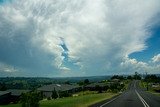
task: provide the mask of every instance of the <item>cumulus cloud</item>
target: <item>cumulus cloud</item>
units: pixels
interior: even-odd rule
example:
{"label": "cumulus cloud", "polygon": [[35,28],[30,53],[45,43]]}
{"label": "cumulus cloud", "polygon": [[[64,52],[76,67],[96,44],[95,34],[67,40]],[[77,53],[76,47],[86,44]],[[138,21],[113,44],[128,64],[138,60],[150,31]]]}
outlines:
{"label": "cumulus cloud", "polygon": [[[16,45],[26,49],[29,59],[32,55],[34,61],[35,55],[33,54],[40,55],[35,57],[39,63],[35,65],[45,66],[43,69],[44,72],[46,67],[46,69],[51,72],[60,71],[64,68],[70,69],[71,74],[83,75],[83,74],[87,75],[106,74],[114,72],[122,72],[118,70],[120,68],[122,63],[131,63],[131,65],[146,65],[142,62],[139,62],[134,59],[128,59],[129,54],[136,52],[142,51],[147,48],[145,41],[151,36],[151,32],[149,32],[150,27],[152,27],[154,23],[152,19],[156,17],[160,11],[160,5],[158,0],[151,0],[147,1],[141,0],[138,1],[134,0],[125,0],[121,1],[113,0],[68,0],[22,0],[18,1],[14,0],[12,2],[8,2],[0,6],[0,29],[0,37],[6,40],[9,45],[16,44],[21,42],[21,44]],[[63,37],[63,41],[68,49],[67,54],[68,59],[68,63],[73,63],[65,66],[64,61],[65,58],[63,54],[64,50],[62,46],[62,39]],[[73,65],[79,66],[79,69],[73,69]],[[7,50],[3,49],[2,52],[10,52]],[[137,67],[133,67],[133,72]],[[38,50],[38,53],[34,51],[32,50]],[[120,70],[129,70],[124,68]],[[43,55],[43,60],[40,60]],[[50,66],[45,65],[50,63]],[[47,63],[43,61],[46,59]],[[24,62],[21,59],[20,62]],[[31,66],[30,69],[34,69]]]}
{"label": "cumulus cloud", "polygon": [[158,62],[156,63],[160,62],[160,54],[156,55],[152,58],[153,63],[154,62]]}
{"label": "cumulus cloud", "polygon": [[14,67],[10,65],[8,65],[4,63],[0,62],[0,73],[6,72],[7,73],[11,73],[19,71],[17,70],[19,69],[17,69]]}

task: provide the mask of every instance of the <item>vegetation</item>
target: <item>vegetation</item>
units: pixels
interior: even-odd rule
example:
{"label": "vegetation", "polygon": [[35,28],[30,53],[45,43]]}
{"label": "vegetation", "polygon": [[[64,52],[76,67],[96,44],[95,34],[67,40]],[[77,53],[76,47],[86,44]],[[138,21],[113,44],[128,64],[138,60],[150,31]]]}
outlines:
{"label": "vegetation", "polygon": [[60,98],[67,97],[71,96],[71,94],[65,91],[61,91],[63,92],[59,92],[59,96]]}
{"label": "vegetation", "polygon": [[77,82],[78,85],[83,86],[90,84],[90,83],[89,79],[84,79],[86,80]]}
{"label": "vegetation", "polygon": [[147,75],[144,80],[145,82],[149,82],[160,83],[160,77],[158,77],[155,75]]}
{"label": "vegetation", "polygon": [[124,80],[126,78],[123,76],[115,75],[111,77],[111,80],[114,79]]}
{"label": "vegetation", "polygon": [[[40,107],[86,107],[92,104],[96,103],[100,101],[102,101],[106,99],[108,99],[116,95],[119,95],[115,93],[102,93],[100,94],[92,94],[84,95],[75,97],[59,98],[61,99],[52,100],[40,101]],[[19,104],[9,104],[11,105],[0,106],[1,107],[21,107],[21,105]]]}
{"label": "vegetation", "polygon": [[6,88],[6,84],[4,83],[0,83],[0,91],[4,91],[8,88]]}
{"label": "vegetation", "polygon": [[102,94],[93,94],[81,96],[75,97],[69,97],[61,99],[48,101],[43,101],[42,100],[41,105],[40,107],[86,107],[90,105],[98,102],[112,97],[118,94],[108,93],[103,94],[105,93]]}
{"label": "vegetation", "polygon": [[[49,84],[56,82],[52,80],[51,81],[47,79],[46,81],[44,78],[36,79],[35,80],[30,78],[21,78],[18,80],[13,78],[10,80],[13,80],[13,83],[9,80],[10,82],[7,81],[2,79],[3,80],[1,83],[3,87],[1,87],[2,90],[6,89],[5,87],[9,88],[11,86],[7,86],[10,84],[15,84],[15,86],[18,86],[18,89],[24,89],[25,87],[29,87],[25,89],[32,89],[33,92],[27,93],[22,95],[20,99],[21,99],[20,104],[21,102],[21,105],[17,104],[18,105],[11,104],[14,106],[8,105],[5,107],[40,107],[54,107],[52,106],[59,107],[67,107],[65,106],[72,107],[84,107],[94,103],[98,102],[107,98],[114,97],[112,96],[117,95],[118,92],[122,92],[123,90],[127,89],[129,81],[131,81],[127,79],[134,79],[134,78],[138,79],[138,74],[135,75],[130,77],[127,77],[115,75],[109,80],[102,81],[98,83],[98,80],[93,88],[92,83],[94,82],[90,82],[89,79],[80,80],[77,84],[78,84],[82,87],[81,92],[75,94],[71,93],[69,93],[66,91],[61,92],[61,91],[58,92],[55,90],[52,91],[52,96],[50,96],[54,99],[49,98],[47,101],[42,100],[43,98],[42,94],[40,93],[35,92],[36,87]],[[72,81],[64,81],[64,84],[72,84]],[[86,88],[85,87],[89,85],[91,84],[92,87]],[[34,84],[38,83],[36,84],[39,84],[33,87]],[[88,90],[89,88],[89,91],[85,91]],[[70,97],[73,96],[75,97]]]}
{"label": "vegetation", "polygon": [[41,97],[40,93],[34,92],[30,92],[32,93],[28,93],[22,94],[21,99],[21,101],[20,101],[22,105],[22,107],[39,107],[39,101],[40,101],[42,97]]}
{"label": "vegetation", "polygon": [[160,77],[158,77],[155,75],[147,75],[144,80],[143,79],[140,83],[140,87],[144,88],[145,89],[149,92],[156,95],[160,95]]}
{"label": "vegetation", "polygon": [[54,99],[58,98],[58,95],[56,90],[54,88],[54,91],[52,93],[52,98]]}

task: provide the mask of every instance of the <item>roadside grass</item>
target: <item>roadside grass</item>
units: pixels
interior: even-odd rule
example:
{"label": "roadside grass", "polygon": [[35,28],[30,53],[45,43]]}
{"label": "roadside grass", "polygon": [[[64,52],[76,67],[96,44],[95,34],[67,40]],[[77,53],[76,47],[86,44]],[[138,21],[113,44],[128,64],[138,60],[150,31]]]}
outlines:
{"label": "roadside grass", "polygon": [[141,80],[139,83],[139,86],[142,88],[146,88],[147,87],[147,83]]}
{"label": "roadside grass", "polygon": [[78,95],[79,96],[91,94],[98,94],[98,91],[83,91],[79,92],[75,94],[72,95],[74,96]]}
{"label": "roadside grass", "polygon": [[160,96],[160,93],[159,93],[152,91],[147,91],[150,93],[155,95]]}
{"label": "roadside grass", "polygon": [[127,90],[130,82],[132,81],[126,80],[124,82],[125,87],[124,85],[124,89]]}
{"label": "roadside grass", "polygon": [[[43,101],[45,100],[40,101],[40,107],[86,107],[92,104],[94,104],[98,102],[103,101],[103,100],[111,98],[119,94],[117,93],[102,93],[98,94],[94,93],[96,94],[90,94],[73,97],[70,97],[62,98],[54,100],[47,100]],[[0,106],[1,107],[21,107],[21,104],[8,104],[10,105]]]}
{"label": "roadside grass", "polygon": [[[160,96],[160,93],[154,91],[155,88],[149,87],[149,90],[146,92],[148,92],[155,95]],[[145,88],[146,90],[147,86],[147,83],[143,81],[142,81],[140,82],[139,83],[139,84],[141,88]]]}
{"label": "roadside grass", "polygon": [[21,105],[19,104],[10,104],[6,105],[0,105],[0,107],[21,107]]}
{"label": "roadside grass", "polygon": [[99,94],[90,94],[82,96],[72,97],[65,98],[53,100],[47,101],[49,100],[45,101],[41,101],[40,107],[86,107],[92,104],[102,101],[106,99],[112,98],[114,96],[118,94],[114,93],[101,93]]}

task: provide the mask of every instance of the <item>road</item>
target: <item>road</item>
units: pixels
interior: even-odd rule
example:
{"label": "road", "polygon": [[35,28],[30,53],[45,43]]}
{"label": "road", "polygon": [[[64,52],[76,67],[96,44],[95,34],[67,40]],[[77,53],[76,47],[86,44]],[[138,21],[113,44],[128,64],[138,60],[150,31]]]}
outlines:
{"label": "road", "polygon": [[138,82],[140,81],[132,81],[129,85],[129,86],[128,90],[127,90],[120,95],[109,100],[103,101],[99,103],[95,104],[89,107],[160,107],[160,97],[144,91],[145,90],[140,88]]}

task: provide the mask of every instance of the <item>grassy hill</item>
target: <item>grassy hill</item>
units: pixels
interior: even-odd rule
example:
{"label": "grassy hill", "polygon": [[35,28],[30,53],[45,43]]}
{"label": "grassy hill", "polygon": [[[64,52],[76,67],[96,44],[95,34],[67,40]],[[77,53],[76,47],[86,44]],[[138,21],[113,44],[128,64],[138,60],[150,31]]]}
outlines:
{"label": "grassy hill", "polygon": [[[40,101],[40,107],[87,107],[89,105],[96,103],[100,101],[102,101],[106,99],[108,99],[118,94],[114,93],[101,93],[99,94],[92,94],[80,96],[72,97],[62,98],[54,100],[46,100]],[[9,104],[11,105],[0,106],[1,107],[21,107],[21,105],[19,104]]]}

